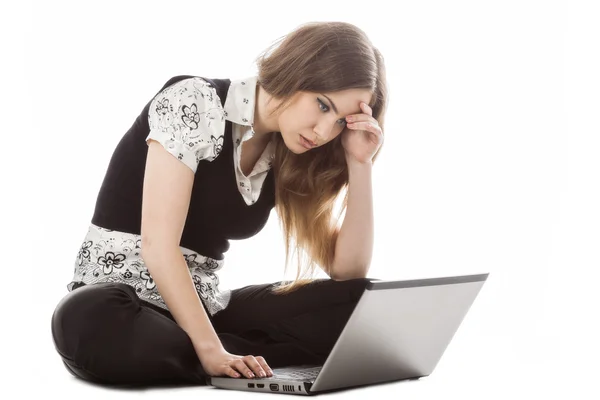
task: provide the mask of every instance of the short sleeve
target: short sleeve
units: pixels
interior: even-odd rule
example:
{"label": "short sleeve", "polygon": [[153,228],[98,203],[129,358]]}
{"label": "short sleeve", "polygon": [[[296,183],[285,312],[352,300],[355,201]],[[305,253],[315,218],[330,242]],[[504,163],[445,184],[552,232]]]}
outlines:
{"label": "short sleeve", "polygon": [[223,146],[225,122],[223,106],[214,88],[201,78],[194,77],[181,80],[165,88],[152,99],[148,112],[149,133],[145,140],[153,139],[160,143],[166,150],[190,168],[195,174],[200,160],[212,161],[221,153]]}

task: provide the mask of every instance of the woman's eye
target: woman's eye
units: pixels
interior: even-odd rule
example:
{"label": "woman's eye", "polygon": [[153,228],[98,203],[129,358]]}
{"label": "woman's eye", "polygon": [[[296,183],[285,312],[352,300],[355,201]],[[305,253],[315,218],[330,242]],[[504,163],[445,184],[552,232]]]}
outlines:
{"label": "woman's eye", "polygon": [[[321,110],[321,111],[325,112],[329,111],[329,107],[325,104],[319,99],[317,99],[318,101],[319,107]],[[338,123],[343,126],[346,125],[347,122],[345,118],[341,118],[343,119],[338,120]]]}
{"label": "woman's eye", "polygon": [[[320,109],[324,112],[327,112],[329,109],[329,107],[323,103],[320,99],[317,99],[319,104]],[[325,109],[321,108],[321,106],[325,107]]]}

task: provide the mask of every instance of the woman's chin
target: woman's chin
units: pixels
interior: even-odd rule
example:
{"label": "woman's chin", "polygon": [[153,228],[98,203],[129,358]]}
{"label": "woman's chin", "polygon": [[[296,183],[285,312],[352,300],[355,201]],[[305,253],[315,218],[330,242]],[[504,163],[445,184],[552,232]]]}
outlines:
{"label": "woman's chin", "polygon": [[310,150],[306,148],[303,145],[296,141],[293,141],[292,145],[289,144],[288,141],[284,140],[284,142],[289,150],[295,154],[303,154]]}
{"label": "woman's chin", "polygon": [[295,154],[299,155],[302,154],[306,153],[308,150],[304,148],[300,149],[299,149],[288,147],[289,150]]}

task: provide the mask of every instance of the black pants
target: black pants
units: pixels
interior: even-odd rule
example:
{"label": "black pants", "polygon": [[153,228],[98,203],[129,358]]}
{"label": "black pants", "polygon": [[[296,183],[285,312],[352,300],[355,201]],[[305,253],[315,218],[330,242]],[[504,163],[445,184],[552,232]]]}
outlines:
{"label": "black pants", "polygon": [[[67,294],[58,304],[51,321],[54,344],[66,367],[73,375],[86,380],[104,384],[147,385],[183,383],[205,385],[207,376],[201,365],[188,335],[175,321],[169,312],[140,299],[131,286],[121,283],[100,283],[80,287]],[[233,354],[263,356],[271,368],[294,365],[323,363],[334,345],[370,278],[341,281],[320,279],[289,294],[276,295],[269,292],[270,284],[251,285],[232,290],[232,295],[227,308],[209,317],[224,349]]]}

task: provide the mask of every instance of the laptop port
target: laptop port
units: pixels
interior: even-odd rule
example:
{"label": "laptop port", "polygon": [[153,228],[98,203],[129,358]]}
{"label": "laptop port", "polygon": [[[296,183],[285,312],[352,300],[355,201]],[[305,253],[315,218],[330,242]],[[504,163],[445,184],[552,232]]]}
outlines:
{"label": "laptop port", "polygon": [[264,388],[264,384],[259,383],[257,384],[256,384],[258,388]]}
{"label": "laptop port", "polygon": [[279,385],[277,384],[270,384],[270,389],[273,391],[279,391]]}
{"label": "laptop port", "polygon": [[248,387],[250,388],[254,388],[255,386],[255,384],[253,383],[248,383]]}

